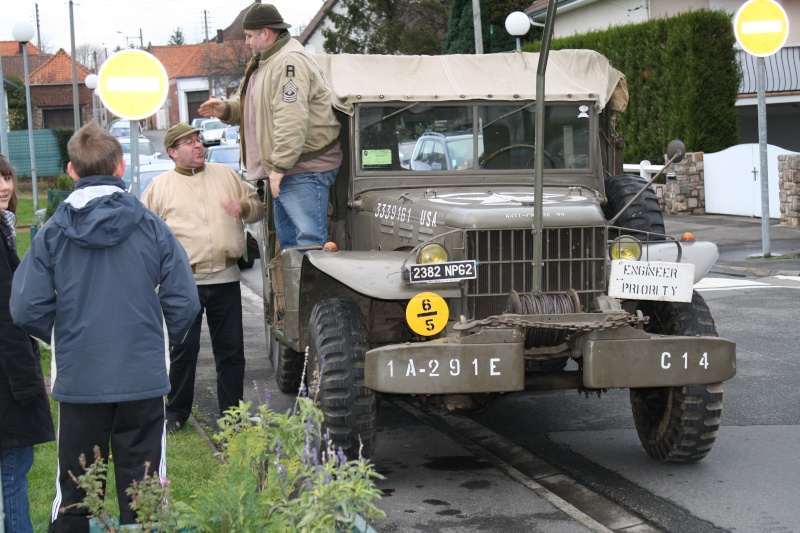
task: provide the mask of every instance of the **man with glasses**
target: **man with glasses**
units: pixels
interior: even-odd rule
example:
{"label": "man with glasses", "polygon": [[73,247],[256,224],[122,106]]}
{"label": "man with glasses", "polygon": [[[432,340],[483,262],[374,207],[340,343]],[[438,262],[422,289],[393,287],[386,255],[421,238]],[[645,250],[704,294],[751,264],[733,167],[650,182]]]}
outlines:
{"label": "man with glasses", "polygon": [[201,308],[184,342],[170,350],[170,389],[166,407],[167,429],[172,434],[185,425],[192,409],[196,368],[199,353],[202,316],[205,310],[217,372],[217,392],[220,414],[243,399],[244,373],[245,366],[240,281],[240,273],[237,262],[244,250],[243,222],[255,222],[264,217],[264,209],[254,190],[246,185],[227,165],[204,162],[205,150],[199,137],[199,130],[185,123],[179,123],[168,130],[164,137],[164,146],[176,165],[174,169],[155,177],[142,195],[142,202],[167,223],[187,252],[197,287]]}

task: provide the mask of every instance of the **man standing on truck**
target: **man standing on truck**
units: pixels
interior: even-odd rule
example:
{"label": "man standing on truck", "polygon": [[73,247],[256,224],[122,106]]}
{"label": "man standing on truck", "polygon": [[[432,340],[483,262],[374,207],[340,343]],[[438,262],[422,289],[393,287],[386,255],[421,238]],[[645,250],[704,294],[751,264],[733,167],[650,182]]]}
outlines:
{"label": "man standing on truck", "polygon": [[204,163],[205,150],[199,137],[199,130],[185,123],[179,123],[169,129],[164,136],[164,144],[168,154],[175,162],[175,168],[154,178],[142,195],[141,202],[166,222],[187,252],[196,284],[201,307],[184,342],[170,350],[170,389],[166,406],[167,432],[174,433],[183,426],[191,413],[197,361],[199,353],[202,316],[205,310],[217,372],[217,392],[220,414],[243,399],[243,385],[245,367],[240,279],[240,273],[237,262],[244,250],[243,221],[254,222],[264,217],[264,209],[254,190],[246,184],[226,164]]}
{"label": "man standing on truck", "polygon": [[322,245],[328,240],[327,221],[329,190],[333,184],[342,162],[342,153],[338,140],[341,127],[333,112],[330,89],[314,59],[286,30],[291,27],[273,5],[257,3],[251,6],[244,17],[243,26],[246,42],[253,54],[237,93],[227,101],[211,99],[200,105],[199,112],[203,116],[220,118],[224,123],[241,124],[241,150],[249,181],[268,179],[270,191],[274,199],[274,221],[281,250],[297,246]]}

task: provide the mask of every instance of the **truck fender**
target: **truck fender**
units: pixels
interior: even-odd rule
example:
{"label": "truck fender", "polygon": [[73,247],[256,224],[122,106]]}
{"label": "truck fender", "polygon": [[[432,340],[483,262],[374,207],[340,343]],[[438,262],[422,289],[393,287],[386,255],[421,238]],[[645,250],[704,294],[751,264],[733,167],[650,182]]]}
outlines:
{"label": "truck fender", "polygon": [[411,284],[403,281],[401,273],[402,265],[408,256],[408,252],[364,251],[335,251],[313,250],[305,253],[305,260],[315,268],[346,286],[355,292],[374,299],[387,300],[409,300],[419,293],[427,291],[435,292],[444,298],[455,298],[460,296],[459,283]]}
{"label": "truck fender", "polygon": [[696,283],[707,275],[719,257],[719,252],[715,243],[704,241],[690,241],[676,242],[665,241],[656,243],[642,244],[642,260],[653,261],[676,262],[678,258],[678,244],[682,250],[680,262],[687,262],[695,265],[694,283]]}

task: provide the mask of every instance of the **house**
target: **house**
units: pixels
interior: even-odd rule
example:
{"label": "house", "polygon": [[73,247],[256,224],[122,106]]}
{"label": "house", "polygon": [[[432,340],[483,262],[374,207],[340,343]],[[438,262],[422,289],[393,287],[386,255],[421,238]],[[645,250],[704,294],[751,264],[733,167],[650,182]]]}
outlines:
{"label": "house", "polygon": [[[74,128],[73,85],[72,59],[62,48],[57,53],[30,74],[30,86],[33,120],[33,129]],[[78,98],[80,114],[80,124],[84,124],[92,120],[92,90],[85,86],[84,80],[91,72],[80,63],[76,64],[78,84]]]}
{"label": "house", "polygon": [[242,40],[225,40],[221,43],[214,41],[192,45],[152,46],[147,50],[162,63],[167,73],[169,84],[167,102],[151,121],[151,128],[165,129],[179,122],[189,123],[200,116],[197,110],[200,104],[209,98],[209,86],[213,86],[212,94],[219,98],[226,98],[235,91],[244,73],[246,64],[252,55]]}
{"label": "house", "polygon": [[[72,59],[62,48],[55,54],[42,54],[30,41],[27,47],[33,129],[74,128],[72,73]],[[24,58],[18,41],[1,41],[0,48],[4,77],[14,77],[24,82]],[[77,64],[80,117],[81,125],[92,119],[92,92],[83,83],[90,71],[81,64]]]}
{"label": "house", "polygon": [[[559,0],[557,4],[557,14],[554,27],[554,38],[603,30],[611,26],[644,22],[656,18],[666,18],[694,9],[722,10],[733,16],[744,0],[628,0]],[[800,153],[800,138],[797,134],[797,125],[800,121],[800,44],[800,2],[784,0],[779,2],[789,17],[789,29],[787,41],[781,51],[765,59],[767,73],[766,92],[768,135],[768,143]],[[745,143],[758,143],[758,128],[756,82],[756,58],[739,49],[737,53],[743,76],[736,105],[739,122],[740,142]],[[537,0],[525,11],[534,22],[544,22],[549,0]]]}
{"label": "house", "polygon": [[297,38],[298,40],[309,52],[319,54],[324,53],[324,41],[323,30],[332,26],[326,14],[329,9],[339,13],[344,10],[339,0],[326,0],[324,4]]}

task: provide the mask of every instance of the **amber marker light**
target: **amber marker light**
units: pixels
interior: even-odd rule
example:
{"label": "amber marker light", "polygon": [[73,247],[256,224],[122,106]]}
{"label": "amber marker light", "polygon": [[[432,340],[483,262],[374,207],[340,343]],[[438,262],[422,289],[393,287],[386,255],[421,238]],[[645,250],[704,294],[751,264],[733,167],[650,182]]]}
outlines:
{"label": "amber marker light", "polygon": [[684,232],[681,237],[681,241],[695,241],[695,239],[694,235],[690,232]]}

